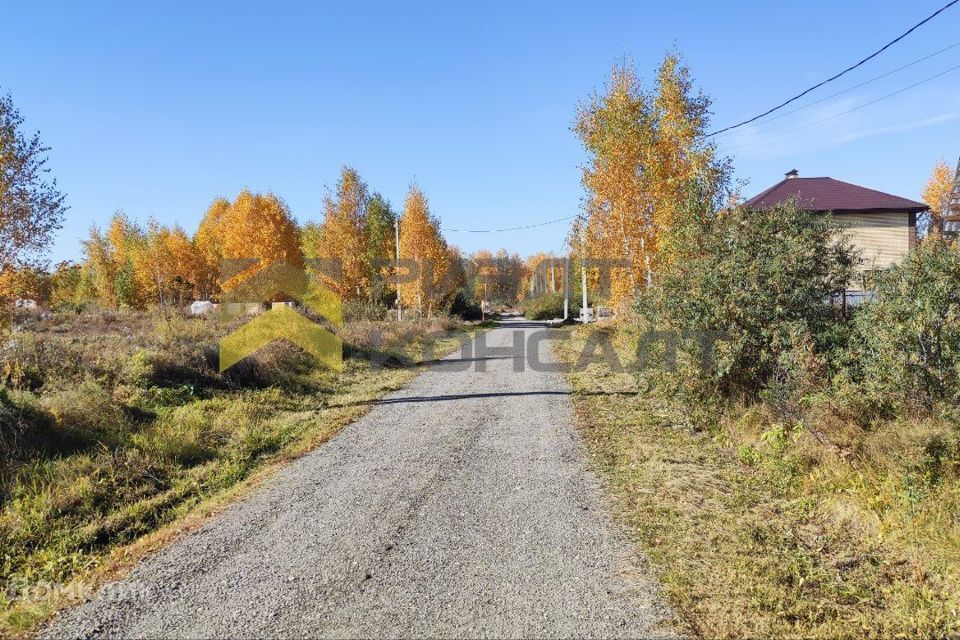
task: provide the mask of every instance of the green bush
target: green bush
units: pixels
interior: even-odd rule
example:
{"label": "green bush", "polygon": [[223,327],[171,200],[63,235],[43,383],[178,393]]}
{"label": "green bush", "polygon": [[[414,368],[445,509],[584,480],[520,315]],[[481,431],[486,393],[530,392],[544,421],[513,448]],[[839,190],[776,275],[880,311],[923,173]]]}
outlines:
{"label": "green bush", "polygon": [[676,225],[667,245],[668,266],[662,270],[657,285],[641,296],[636,308],[651,327],[659,330],[724,332],[729,339],[716,343],[716,363],[711,380],[727,396],[740,394],[754,396],[777,378],[797,375],[787,371],[803,358],[793,358],[788,353],[797,346],[823,354],[836,348],[837,324],[844,320],[827,302],[833,294],[843,289],[851,279],[854,261],[852,250],[843,237],[842,230],[829,216],[813,216],[789,202],[766,210],[735,209],[715,212],[710,200],[694,196],[689,199],[682,221]]}
{"label": "green bush", "polygon": [[463,291],[458,291],[452,300],[449,313],[465,321],[470,321],[481,320],[483,315],[480,305],[467,298]]}
{"label": "green bush", "polygon": [[388,312],[387,307],[378,302],[372,302],[364,300],[356,300],[354,301],[344,301],[342,307],[342,314],[345,322],[362,321],[360,320],[373,321],[383,320]]}
{"label": "green bush", "polygon": [[[562,294],[558,293],[547,293],[527,300],[524,304],[524,313],[525,317],[531,320],[545,320],[563,318],[563,313],[564,299]],[[573,304],[570,305],[570,314],[575,315],[579,313],[579,307],[574,308]]]}
{"label": "green bush", "polygon": [[855,332],[849,360],[855,376],[877,401],[930,406],[939,400],[955,404],[960,400],[960,248],[930,237],[909,253],[901,263],[875,276],[874,299],[857,311],[854,322]]}

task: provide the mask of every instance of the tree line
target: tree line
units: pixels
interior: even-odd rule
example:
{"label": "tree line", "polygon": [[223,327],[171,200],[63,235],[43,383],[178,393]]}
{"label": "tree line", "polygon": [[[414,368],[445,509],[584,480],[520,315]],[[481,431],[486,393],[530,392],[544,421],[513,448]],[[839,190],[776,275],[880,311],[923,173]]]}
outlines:
{"label": "tree line", "polygon": [[164,225],[153,219],[141,225],[122,212],[115,213],[105,227],[93,226],[82,243],[83,257],[78,263],[64,262],[49,270],[38,264],[6,265],[0,275],[0,288],[9,298],[27,298],[55,308],[82,309],[89,306],[110,309],[182,306],[193,300],[219,300],[236,280],[236,274],[223,268],[232,261],[249,261],[253,270],[280,261],[303,269],[363,315],[383,315],[386,309],[396,305],[398,290],[403,307],[421,316],[454,311],[467,314],[482,299],[511,303],[521,298],[530,270],[518,255],[480,251],[466,258],[443,238],[438,219],[431,211],[427,197],[417,185],[411,186],[399,213],[381,193],[371,190],[354,167],[344,166],[335,187],[323,198],[323,219],[298,225],[286,203],[274,194],[242,191],[232,200],[222,197],[213,200],[192,235],[179,225]]}

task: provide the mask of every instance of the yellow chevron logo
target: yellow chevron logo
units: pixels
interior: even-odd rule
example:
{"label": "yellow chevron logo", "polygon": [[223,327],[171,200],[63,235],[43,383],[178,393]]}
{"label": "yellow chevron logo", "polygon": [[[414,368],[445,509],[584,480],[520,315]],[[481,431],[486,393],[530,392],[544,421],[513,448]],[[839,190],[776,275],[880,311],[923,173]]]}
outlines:
{"label": "yellow chevron logo", "polygon": [[[285,339],[300,347],[334,370],[343,370],[342,351],[342,340],[336,335],[288,306],[273,306],[270,310],[257,316],[219,341],[219,370],[222,372],[276,340]],[[229,287],[223,298],[224,304],[268,300],[280,294],[291,297],[336,326],[342,326],[342,300],[333,292],[312,281],[302,268],[282,262],[275,262],[245,277],[241,274],[225,283],[225,288]],[[230,271],[230,265],[225,265],[225,271]]]}

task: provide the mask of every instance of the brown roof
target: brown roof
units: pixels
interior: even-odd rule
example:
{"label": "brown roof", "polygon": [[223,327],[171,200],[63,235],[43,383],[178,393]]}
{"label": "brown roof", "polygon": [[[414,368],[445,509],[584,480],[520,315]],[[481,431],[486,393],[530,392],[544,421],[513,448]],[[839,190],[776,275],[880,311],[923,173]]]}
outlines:
{"label": "brown roof", "polygon": [[792,177],[784,180],[746,201],[745,206],[755,208],[769,208],[794,197],[801,207],[812,212],[900,212],[917,213],[929,209],[925,204],[827,177],[802,178]]}

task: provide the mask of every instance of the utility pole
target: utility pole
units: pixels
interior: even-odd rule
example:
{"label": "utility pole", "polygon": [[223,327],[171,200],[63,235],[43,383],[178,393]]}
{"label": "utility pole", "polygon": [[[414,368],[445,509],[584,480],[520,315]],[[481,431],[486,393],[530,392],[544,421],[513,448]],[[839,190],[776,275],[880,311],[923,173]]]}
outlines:
{"label": "utility pole", "polygon": [[586,268],[583,259],[581,259],[581,269],[582,291],[581,319],[585,319],[589,309],[588,304],[587,281]]}
{"label": "utility pole", "polygon": [[566,321],[569,316],[569,306],[570,284],[570,260],[569,253],[565,256],[564,277],[564,315],[563,320]]}
{"label": "utility pole", "polygon": [[551,280],[551,293],[556,293],[555,271],[554,262],[554,257],[551,252],[550,258]]}
{"label": "utility pole", "polygon": [[395,250],[396,258],[396,288],[397,316],[398,322],[402,320],[402,309],[400,293],[400,253],[399,230],[399,216],[395,220]]}
{"label": "utility pole", "polygon": [[584,229],[581,235],[581,269],[582,291],[582,304],[580,314],[581,323],[589,322],[591,315],[591,310],[588,305],[587,277],[586,270],[586,230]]}

